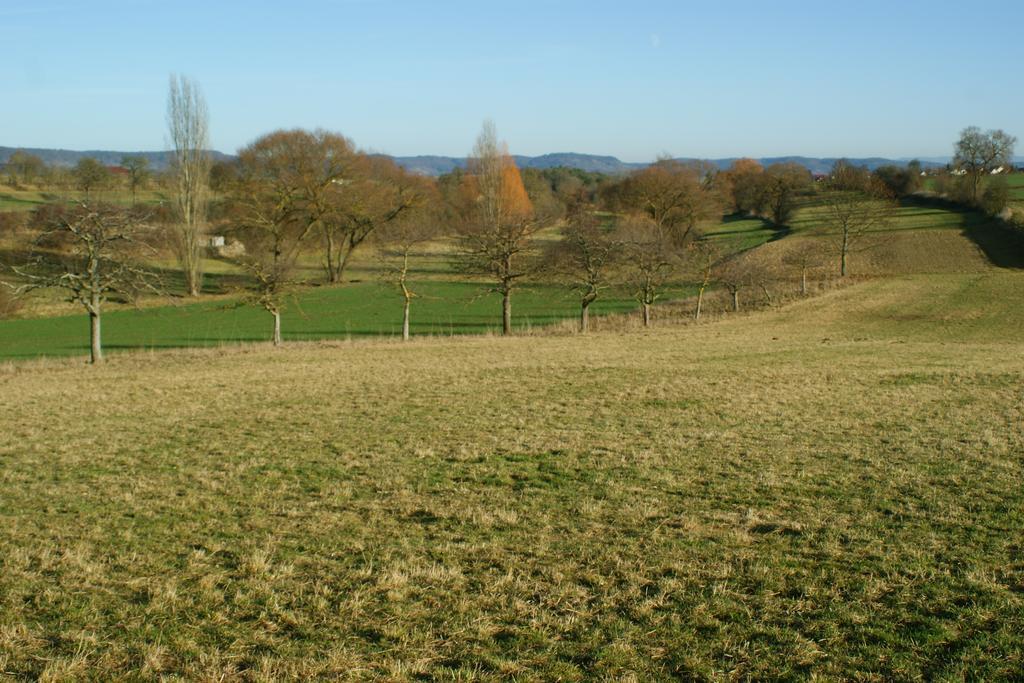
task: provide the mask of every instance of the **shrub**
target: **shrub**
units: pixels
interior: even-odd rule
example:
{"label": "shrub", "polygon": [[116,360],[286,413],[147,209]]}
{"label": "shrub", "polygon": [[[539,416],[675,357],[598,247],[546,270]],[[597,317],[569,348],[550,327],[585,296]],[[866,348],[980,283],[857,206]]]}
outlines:
{"label": "shrub", "polygon": [[1003,176],[994,176],[989,179],[979,200],[980,208],[987,214],[994,216],[998,215],[1006,209],[1010,198],[1010,192],[1008,184],[1006,180]]}

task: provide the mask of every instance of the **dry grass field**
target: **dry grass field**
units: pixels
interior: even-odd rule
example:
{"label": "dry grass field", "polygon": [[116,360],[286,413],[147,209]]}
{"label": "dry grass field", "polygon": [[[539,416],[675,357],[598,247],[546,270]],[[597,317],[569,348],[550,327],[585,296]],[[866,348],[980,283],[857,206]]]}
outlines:
{"label": "dry grass field", "polygon": [[312,678],[415,680],[727,680],[731,679],[986,680],[1016,678],[1024,668],[1024,306],[1024,274],[992,269],[970,274],[921,275],[870,281],[777,309],[704,324],[594,334],[316,343],[116,355],[104,368],[55,359],[0,365],[0,676],[16,680],[271,680]]}

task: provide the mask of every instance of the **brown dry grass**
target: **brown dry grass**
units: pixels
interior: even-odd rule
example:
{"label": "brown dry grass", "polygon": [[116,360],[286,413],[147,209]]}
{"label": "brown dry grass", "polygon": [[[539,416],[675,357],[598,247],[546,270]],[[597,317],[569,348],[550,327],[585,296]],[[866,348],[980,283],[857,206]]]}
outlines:
{"label": "brown dry grass", "polygon": [[[704,325],[576,336],[371,341],[121,355],[98,369],[65,359],[7,364],[0,377],[0,671],[16,679],[263,680],[314,678],[498,680],[856,678],[861,680],[1013,677],[1024,665],[1024,567],[1021,563],[1024,343],[1019,317],[968,313],[995,291],[1024,291],[1019,274],[996,274],[991,282],[929,278],[862,284],[785,308]],[[904,320],[900,301],[932,290],[935,308]]]}

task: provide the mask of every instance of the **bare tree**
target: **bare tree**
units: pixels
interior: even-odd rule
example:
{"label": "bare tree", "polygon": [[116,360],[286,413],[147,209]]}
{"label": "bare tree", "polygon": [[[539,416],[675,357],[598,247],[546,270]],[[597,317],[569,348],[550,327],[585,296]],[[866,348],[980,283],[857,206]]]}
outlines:
{"label": "bare tree", "polygon": [[641,309],[641,317],[645,328],[651,324],[652,305],[661,297],[668,282],[678,265],[678,251],[673,242],[653,219],[643,215],[632,215],[621,219],[616,230],[616,239],[621,243],[625,279]]}
{"label": "bare tree", "polygon": [[740,292],[751,285],[753,281],[752,273],[748,262],[740,255],[734,255],[719,262],[715,268],[715,278],[724,286],[731,296],[733,312],[741,311]]}
{"label": "bare tree", "polygon": [[550,242],[544,254],[545,267],[555,275],[566,278],[572,288],[580,296],[580,333],[586,333],[589,328],[589,308],[599,297],[601,293],[611,287],[614,270],[621,256],[621,245],[615,234],[604,226],[594,213],[594,207],[587,201],[586,194],[581,189],[571,201],[561,239]]}
{"label": "bare tree", "polygon": [[110,180],[111,174],[108,168],[96,159],[91,157],[82,157],[71,171],[77,188],[83,192],[85,200],[89,201],[92,192],[105,186]]}
{"label": "bare tree", "polygon": [[43,175],[46,169],[46,164],[40,157],[21,150],[17,150],[11,154],[6,163],[5,168],[9,176],[9,183],[16,186],[19,181],[24,184],[31,184]]}
{"label": "bare tree", "polygon": [[406,172],[391,160],[384,157],[361,154],[352,156],[350,166],[344,177],[333,183],[326,198],[328,202],[320,222],[324,237],[325,267],[329,282],[336,283],[340,282],[353,254],[375,231],[398,219],[420,203],[424,192],[424,181]]}
{"label": "bare tree", "polygon": [[846,277],[848,269],[848,260],[851,253],[876,246],[870,239],[871,235],[885,230],[892,222],[895,210],[895,204],[877,184],[871,192],[859,191],[834,190],[827,193],[824,198],[825,216],[824,223],[834,234],[835,249],[840,261],[840,276]]}
{"label": "bare tree", "polygon": [[763,212],[767,198],[764,191],[764,184],[763,179],[764,169],[760,163],[752,159],[742,158],[735,161],[728,170],[718,176],[727,194],[731,199],[731,207],[734,212],[753,215],[759,215]]}
{"label": "bare tree", "polygon": [[765,259],[753,254],[745,255],[746,266],[748,270],[750,284],[760,289],[764,297],[765,304],[770,307],[774,305],[774,298],[770,289],[779,279],[778,269],[776,261]]}
{"label": "bare tree", "polygon": [[624,212],[641,212],[654,222],[665,238],[678,247],[682,247],[695,235],[699,224],[717,214],[720,207],[716,197],[705,181],[709,177],[703,167],[688,165],[669,159],[660,159],[654,164],[626,178],[617,185],[608,189],[606,195],[610,206]]}
{"label": "bare tree", "polygon": [[76,206],[53,211],[35,239],[29,262],[12,270],[25,282],[17,288],[19,294],[42,288],[57,288],[66,292],[70,300],[81,305],[89,315],[91,362],[95,365],[103,360],[101,317],[104,304],[113,294],[133,299],[143,290],[160,291],[157,276],[140,265],[140,250],[149,248],[139,238],[143,220],[136,214],[119,208],[82,202]]}
{"label": "bare tree", "polygon": [[137,200],[137,191],[145,185],[151,174],[149,168],[149,162],[148,158],[138,155],[124,155],[121,160],[121,164],[128,172],[128,183],[132,198],[133,206]]}
{"label": "bare tree", "polygon": [[798,271],[800,275],[800,289],[802,297],[808,295],[808,276],[819,269],[823,265],[825,258],[824,250],[818,240],[806,239],[790,250],[783,256],[782,263]]}
{"label": "bare tree", "polygon": [[973,125],[964,129],[955,145],[955,153],[953,165],[964,172],[969,183],[969,197],[972,204],[979,204],[981,183],[986,174],[998,166],[1010,166],[1017,139],[1001,130],[992,130],[985,132]]}
{"label": "bare tree", "polygon": [[531,272],[529,258],[534,250],[534,236],[548,224],[549,217],[535,211],[526,191],[517,168],[504,145],[499,145],[494,122],[486,121],[483,126],[468,162],[468,170],[456,199],[457,225],[460,241],[461,266],[468,273],[487,276],[493,283],[493,291],[502,295],[502,330],[505,335],[512,333],[512,294],[520,280]]}
{"label": "bare tree", "polygon": [[402,335],[404,341],[410,339],[410,312],[412,300],[420,296],[413,288],[409,278],[412,259],[418,250],[441,236],[442,223],[434,212],[418,211],[389,222],[378,230],[375,236],[377,241],[379,253],[385,267],[383,275],[387,280],[395,284],[401,294],[403,302],[403,314]]}
{"label": "bare tree", "polygon": [[811,183],[811,176],[809,171],[799,164],[791,162],[773,164],[768,167],[760,179],[763,193],[763,204],[767,211],[768,217],[775,226],[781,227],[787,225],[791,220],[797,207],[800,194],[809,188]]}
{"label": "bare tree", "polygon": [[870,171],[864,166],[857,166],[847,159],[843,158],[836,161],[833,165],[829,176],[828,183],[831,189],[842,191],[866,191],[872,180]]}
{"label": "bare tree", "polygon": [[281,313],[285,299],[297,283],[291,278],[302,246],[321,218],[319,202],[322,190],[343,174],[347,161],[333,154],[330,134],[294,130],[274,132],[263,136],[239,152],[238,171],[233,181],[230,196],[234,231],[245,245],[245,254],[235,259],[253,278],[249,299],[269,312],[273,318],[273,344],[281,344]]}
{"label": "bare tree", "polygon": [[706,238],[692,242],[690,249],[691,253],[691,261],[694,267],[698,286],[698,294],[694,314],[694,319],[699,320],[701,315],[704,297],[707,288],[714,282],[716,275],[716,265],[721,256],[721,248],[713,241]]}
{"label": "bare tree", "polygon": [[175,227],[176,246],[188,296],[199,296],[202,286],[202,268],[203,238],[206,226],[209,197],[209,184],[212,159],[209,152],[208,113],[207,105],[198,85],[188,78],[171,75],[167,108],[167,120],[172,151],[171,173],[174,205],[177,213]]}

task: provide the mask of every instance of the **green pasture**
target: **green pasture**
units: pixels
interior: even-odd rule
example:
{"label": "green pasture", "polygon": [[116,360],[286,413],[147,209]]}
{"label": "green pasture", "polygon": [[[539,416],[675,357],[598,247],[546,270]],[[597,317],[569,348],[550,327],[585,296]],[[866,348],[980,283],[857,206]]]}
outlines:
{"label": "green pasture", "polygon": [[[85,194],[77,190],[52,190],[18,189],[0,186],[0,211],[31,211],[44,204],[63,201],[69,202],[85,200]],[[90,193],[90,199],[120,205],[130,205],[133,200],[130,190],[119,189],[97,190]],[[141,204],[151,204],[167,200],[162,193],[152,190],[143,190],[138,192],[135,201]]]}
{"label": "green pasture", "polygon": [[775,228],[766,221],[759,218],[735,216],[725,216],[720,224],[705,230],[704,234],[706,238],[720,244],[728,244],[731,251],[741,251],[754,248],[774,239],[778,239],[787,233],[786,229],[780,230]]}
{"label": "green pasture", "polygon": [[[243,342],[260,342],[270,338],[272,318],[263,309],[233,300],[110,311],[102,317],[104,347],[108,350],[201,347]],[[401,334],[402,300],[395,289],[376,282],[360,282],[339,286],[310,288],[292,297],[284,312],[282,324],[284,340],[311,340],[374,336],[396,336]],[[444,336],[500,332],[501,319],[500,298],[483,285],[469,282],[425,281],[413,287],[420,296],[412,303],[411,334]],[[0,321],[0,358],[75,355],[88,353],[88,320],[84,314]],[[513,295],[513,324],[519,331],[576,317],[579,303],[568,289],[551,285],[522,288]],[[635,303],[622,291],[596,301],[591,310],[596,315],[625,312],[635,308]],[[677,288],[672,294],[679,296],[684,292]]]}

